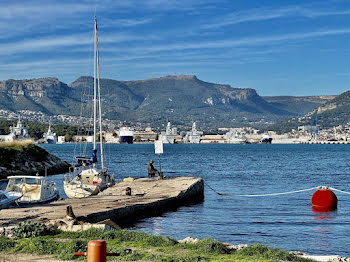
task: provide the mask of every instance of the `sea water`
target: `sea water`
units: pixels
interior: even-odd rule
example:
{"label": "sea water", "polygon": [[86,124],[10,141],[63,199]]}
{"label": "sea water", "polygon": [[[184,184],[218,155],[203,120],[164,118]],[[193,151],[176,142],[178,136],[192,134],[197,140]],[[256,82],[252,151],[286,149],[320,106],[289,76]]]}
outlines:
{"label": "sea water", "polygon": [[[287,195],[259,197],[244,197],[220,196],[206,186],[204,202],[194,205],[181,207],[175,212],[168,212],[158,217],[143,219],[134,224],[130,229],[182,239],[188,236],[201,239],[208,237],[234,244],[251,244],[258,243],[287,250],[296,250],[313,254],[325,255],[336,254],[350,257],[350,195],[335,192],[338,197],[338,210],[330,213],[314,213],[311,208],[311,199],[313,191]],[[161,163],[165,176],[191,176],[202,177],[212,188],[221,193],[234,194],[264,194],[284,192],[305,189],[321,185],[329,186],[346,191],[350,191],[350,145],[232,145],[228,144],[192,145],[178,144],[180,145],[164,145],[164,152],[161,156]],[[115,173],[117,179],[128,177],[147,177],[147,165],[150,159],[154,159],[156,168],[158,168],[158,156],[154,154],[154,146],[150,144],[121,145],[120,144],[106,145],[106,166]],[[60,145],[42,145],[50,152],[71,163],[74,155],[78,155],[82,145],[64,144]],[[65,197],[63,189],[63,175],[51,176],[59,188],[61,196]]]}

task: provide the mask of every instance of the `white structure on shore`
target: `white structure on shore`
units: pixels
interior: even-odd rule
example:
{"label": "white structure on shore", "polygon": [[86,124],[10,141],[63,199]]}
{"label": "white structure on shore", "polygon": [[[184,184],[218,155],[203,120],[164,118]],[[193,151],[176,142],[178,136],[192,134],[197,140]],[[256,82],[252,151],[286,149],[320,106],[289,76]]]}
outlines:
{"label": "white structure on shore", "polygon": [[11,142],[15,140],[20,140],[29,139],[29,132],[27,127],[24,127],[19,116],[19,119],[16,126],[10,126],[10,134],[6,135],[0,135],[0,140],[8,142]]}
{"label": "white structure on shore", "polygon": [[62,144],[65,143],[65,136],[58,136],[57,144],[58,142],[58,144]]}
{"label": "white structure on shore", "polygon": [[201,137],[203,134],[203,132],[202,131],[198,131],[196,127],[196,123],[194,122],[193,121],[192,130],[187,132],[183,140],[184,143],[197,144],[199,144],[201,139]]}
{"label": "white structure on shore", "polygon": [[159,141],[160,139],[163,143],[164,144],[174,144],[175,142],[175,138],[177,131],[177,129],[175,128],[171,128],[171,124],[169,121],[167,124],[166,131],[161,132],[161,134],[159,136]]}

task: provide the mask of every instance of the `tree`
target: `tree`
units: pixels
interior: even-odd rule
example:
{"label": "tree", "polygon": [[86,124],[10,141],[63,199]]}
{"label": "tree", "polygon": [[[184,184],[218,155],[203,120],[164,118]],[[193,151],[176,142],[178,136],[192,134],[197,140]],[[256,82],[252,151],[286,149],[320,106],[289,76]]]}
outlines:
{"label": "tree", "polygon": [[134,141],[137,142],[141,142],[141,137],[137,135],[137,136],[134,137]]}
{"label": "tree", "polygon": [[64,137],[65,137],[65,141],[68,142],[69,142],[73,141],[73,137],[68,133],[66,133]]}

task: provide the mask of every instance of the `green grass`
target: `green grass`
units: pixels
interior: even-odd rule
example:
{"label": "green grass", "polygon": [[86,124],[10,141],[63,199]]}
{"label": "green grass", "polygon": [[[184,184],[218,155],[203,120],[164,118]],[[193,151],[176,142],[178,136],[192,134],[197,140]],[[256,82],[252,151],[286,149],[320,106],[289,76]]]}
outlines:
{"label": "green grass", "polygon": [[[104,239],[107,243],[107,252],[117,252],[122,254],[114,259],[120,261],[167,261],[171,262],[214,261],[260,261],[264,262],[281,261],[310,261],[295,256],[281,250],[269,248],[261,245],[256,245],[237,251],[229,249],[219,242],[212,239],[205,239],[193,244],[178,243],[176,240],[166,237],[149,235],[145,233],[127,230],[111,231],[106,231],[94,229],[76,233],[70,232],[61,232],[52,236],[43,236],[31,238],[23,238],[9,239],[5,237],[0,237],[0,251],[7,253],[22,253],[42,255],[51,255],[56,258],[63,260],[84,260],[81,258],[72,256],[74,252],[86,252],[88,242],[93,239]],[[111,256],[108,260],[113,260]]]}

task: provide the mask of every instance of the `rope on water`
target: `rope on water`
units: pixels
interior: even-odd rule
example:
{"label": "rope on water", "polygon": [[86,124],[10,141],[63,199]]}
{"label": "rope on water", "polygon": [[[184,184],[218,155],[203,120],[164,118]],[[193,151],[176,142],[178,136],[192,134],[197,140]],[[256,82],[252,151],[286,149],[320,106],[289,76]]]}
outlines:
{"label": "rope on water", "polygon": [[225,196],[244,197],[259,197],[270,196],[274,196],[290,194],[299,193],[313,190],[318,189],[321,187],[319,186],[306,189],[292,191],[277,193],[259,194],[234,194],[222,193],[218,192],[214,189],[207,183],[203,180],[204,182],[212,191],[221,196]]}
{"label": "rope on water", "polygon": [[329,189],[339,192],[346,194],[350,194],[350,192],[340,190],[332,187],[328,187]]}
{"label": "rope on water", "polygon": [[222,195],[229,196],[246,197],[258,197],[271,196],[275,196],[291,194],[299,193],[313,190],[321,188],[319,187],[320,186],[306,189],[292,191],[276,193],[260,194],[224,194]]}
{"label": "rope on water", "polygon": [[[205,185],[214,192],[218,195],[223,196],[243,197],[256,197],[275,196],[291,194],[300,193],[314,190],[321,189],[328,189],[336,191],[341,193],[348,194],[350,195],[350,192],[337,189],[332,187],[324,186],[318,186],[306,189],[292,191],[276,193],[260,194],[235,194],[225,193],[221,193],[217,191],[213,188],[203,179]],[[194,174],[189,173],[188,176]]]}

